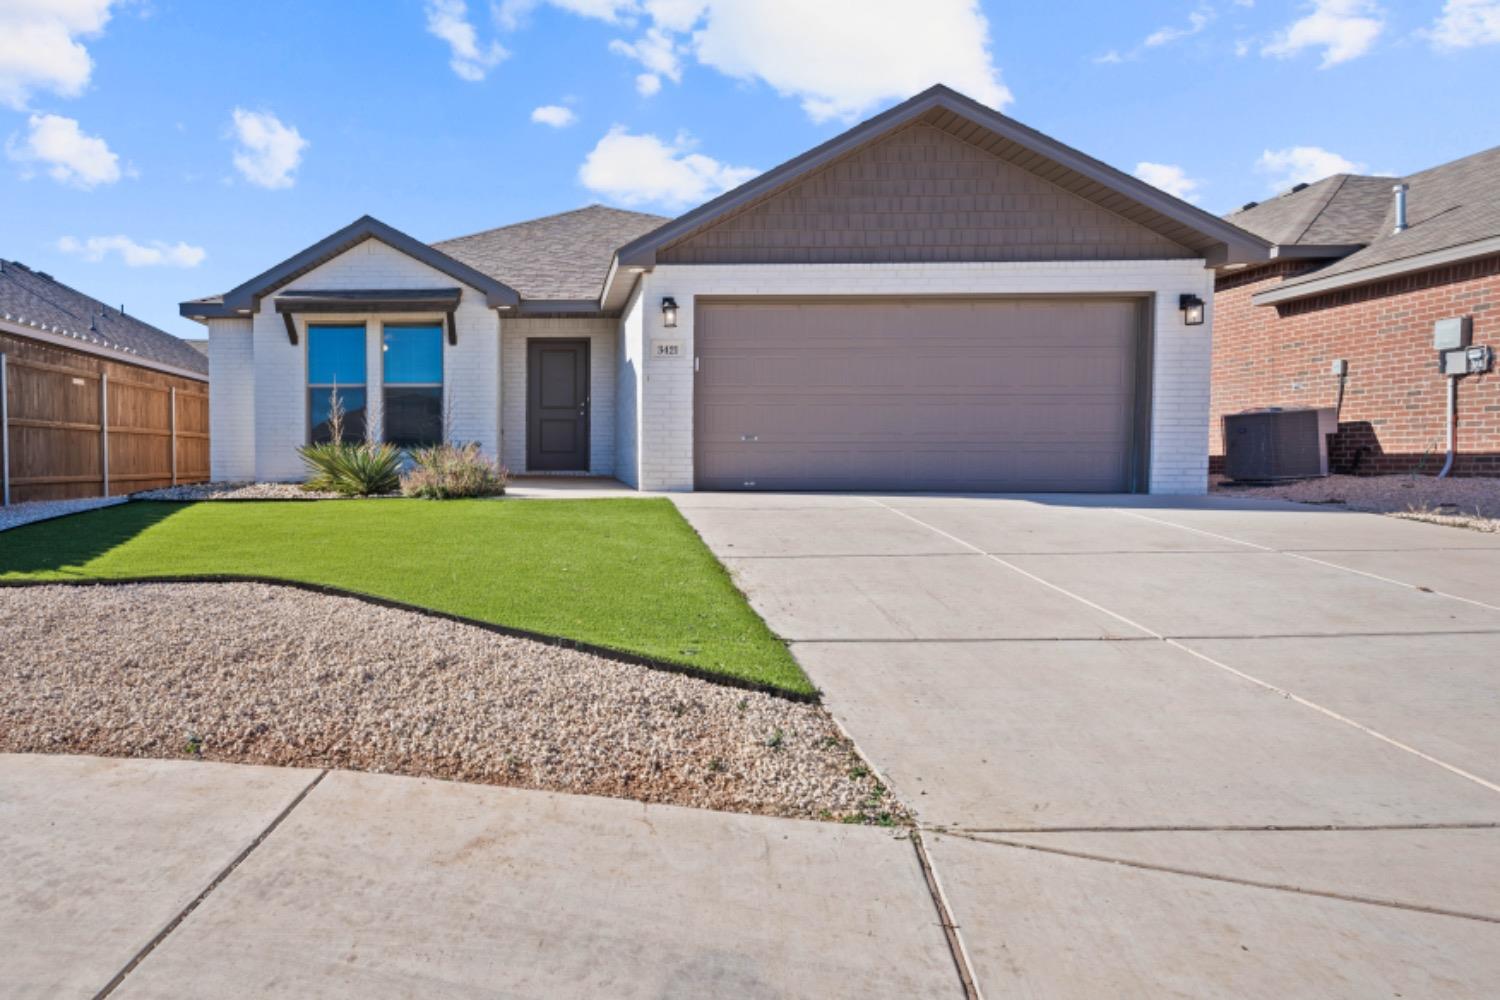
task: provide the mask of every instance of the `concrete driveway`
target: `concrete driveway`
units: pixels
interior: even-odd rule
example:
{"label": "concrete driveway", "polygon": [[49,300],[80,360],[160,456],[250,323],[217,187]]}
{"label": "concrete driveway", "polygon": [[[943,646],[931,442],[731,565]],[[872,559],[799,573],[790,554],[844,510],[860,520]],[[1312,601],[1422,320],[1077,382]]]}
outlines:
{"label": "concrete driveway", "polygon": [[1500,994],[1500,536],[1290,504],[1154,498],[688,495],[677,504],[825,692],[830,709],[917,814],[970,971],[983,994],[1047,997],[1492,997]]}

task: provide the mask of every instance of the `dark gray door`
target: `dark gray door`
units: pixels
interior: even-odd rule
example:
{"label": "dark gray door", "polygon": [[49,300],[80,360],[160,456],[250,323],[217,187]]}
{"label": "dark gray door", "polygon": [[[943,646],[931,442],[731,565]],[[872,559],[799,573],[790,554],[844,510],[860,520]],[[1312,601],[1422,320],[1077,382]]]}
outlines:
{"label": "dark gray door", "polygon": [[695,481],[700,489],[780,489],[1070,491],[1116,492],[1144,488],[1143,421],[1137,410],[1137,373],[1146,371],[1139,300],[1095,298],[746,300],[699,303],[695,321]]}
{"label": "dark gray door", "polygon": [[533,339],[528,341],[527,464],[529,471],[586,471],[589,465],[589,343],[585,340]]}

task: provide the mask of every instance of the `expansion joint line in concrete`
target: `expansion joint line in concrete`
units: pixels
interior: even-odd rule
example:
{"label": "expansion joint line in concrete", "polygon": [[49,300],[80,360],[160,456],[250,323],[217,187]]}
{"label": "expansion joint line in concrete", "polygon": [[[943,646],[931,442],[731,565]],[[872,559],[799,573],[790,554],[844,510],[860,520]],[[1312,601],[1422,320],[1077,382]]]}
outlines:
{"label": "expansion joint line in concrete", "polygon": [[196,897],[171,920],[94,996],[94,1000],[102,1000],[112,994],[131,972],[138,966],[241,864],[263,843],[322,780],[328,773],[327,768],[318,772],[251,842],[251,843],[223,868]]}
{"label": "expansion joint line in concrete", "polygon": [[913,827],[910,833],[911,842],[946,939],[966,1000],[979,1000],[980,996],[970,963],[950,907],[943,892],[919,828]]}
{"label": "expansion joint line in concrete", "polygon": [[[1362,732],[1385,743],[1499,794],[1500,786],[1453,764],[1449,763],[1281,687],[1247,673],[1214,658],[1126,616],[1073,592],[998,556],[989,553],[967,541],[901,510],[874,499],[868,500],[875,505],[969,549],[1022,576],[1059,594],[1159,640],[1208,664]],[[1120,512],[1177,528],[1181,526],[1125,511]],[[1185,529],[1231,541],[1235,539],[1193,529]],[[1250,543],[1240,543],[1271,552],[1278,551]],[[1386,581],[1405,586],[1411,586],[1397,581]]]}
{"label": "expansion joint line in concrete", "polygon": [[979,843],[1056,855],[1082,860],[1123,866],[1136,869],[1274,891],[1278,891],[1325,898],[1354,904],[1369,905],[1500,925],[1500,916],[1473,913],[1388,899],[1316,889],[1289,884],[1224,875],[1193,869],[1149,863],[1095,853],[1011,840],[998,836],[951,832],[947,834]]}
{"label": "expansion joint line in concrete", "polygon": [[1130,510],[1118,510],[1117,513],[1149,522],[1248,547],[1270,554],[1275,554],[1319,565],[1405,588],[1457,601],[1489,610],[1500,611],[1500,606],[1396,579],[1346,566],[1300,552],[1278,549],[1257,543],[1249,542],[1206,530],[1178,524]]}

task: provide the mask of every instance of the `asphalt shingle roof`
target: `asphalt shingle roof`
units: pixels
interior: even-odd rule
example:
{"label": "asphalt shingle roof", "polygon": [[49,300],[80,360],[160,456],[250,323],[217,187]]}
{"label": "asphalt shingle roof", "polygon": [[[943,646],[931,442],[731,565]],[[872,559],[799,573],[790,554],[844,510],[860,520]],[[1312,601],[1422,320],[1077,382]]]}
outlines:
{"label": "asphalt shingle roof", "polygon": [[[1287,287],[1500,236],[1500,146],[1401,178],[1340,174],[1225,217],[1230,221],[1278,244],[1364,244],[1363,248],[1309,274],[1284,282]],[[1394,184],[1408,184],[1407,230],[1395,234]]]}
{"label": "asphalt shingle roof", "polygon": [[122,361],[135,360],[167,364],[208,376],[208,358],[183,340],[59,282],[16,261],[0,260],[0,318],[22,323],[37,323],[50,332],[70,336],[82,342],[120,352]]}
{"label": "asphalt shingle roof", "polygon": [[430,244],[436,249],[514,288],[524,299],[543,300],[598,299],[615,250],[669,221],[660,216],[593,205],[587,207]]}

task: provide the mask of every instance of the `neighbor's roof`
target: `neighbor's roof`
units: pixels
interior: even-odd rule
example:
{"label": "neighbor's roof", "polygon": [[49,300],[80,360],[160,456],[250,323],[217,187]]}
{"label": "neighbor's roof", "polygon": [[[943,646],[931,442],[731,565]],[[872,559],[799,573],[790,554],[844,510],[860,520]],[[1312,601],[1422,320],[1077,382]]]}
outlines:
{"label": "neighbor's roof", "polygon": [[[1256,303],[1267,304],[1500,252],[1500,146],[1402,178],[1338,175],[1230,216],[1230,220],[1273,241],[1280,247],[1313,244],[1354,244],[1329,265],[1287,281],[1254,297]],[[1393,187],[1400,182],[1408,185],[1407,230],[1394,232],[1395,213]]]}
{"label": "neighbor's roof", "polygon": [[1280,246],[1369,244],[1376,236],[1391,200],[1391,190],[1396,178],[1336,174],[1227,215],[1228,220]]}
{"label": "neighbor's roof", "polygon": [[670,221],[665,217],[595,205],[434,243],[433,247],[516,289],[527,300],[598,300],[615,250]]}
{"label": "neighbor's roof", "polygon": [[53,339],[68,338],[90,353],[106,356],[118,354],[121,362],[176,368],[207,377],[209,364],[205,355],[179,338],[105,304],[17,261],[0,260],[0,320],[14,327],[32,329]]}

